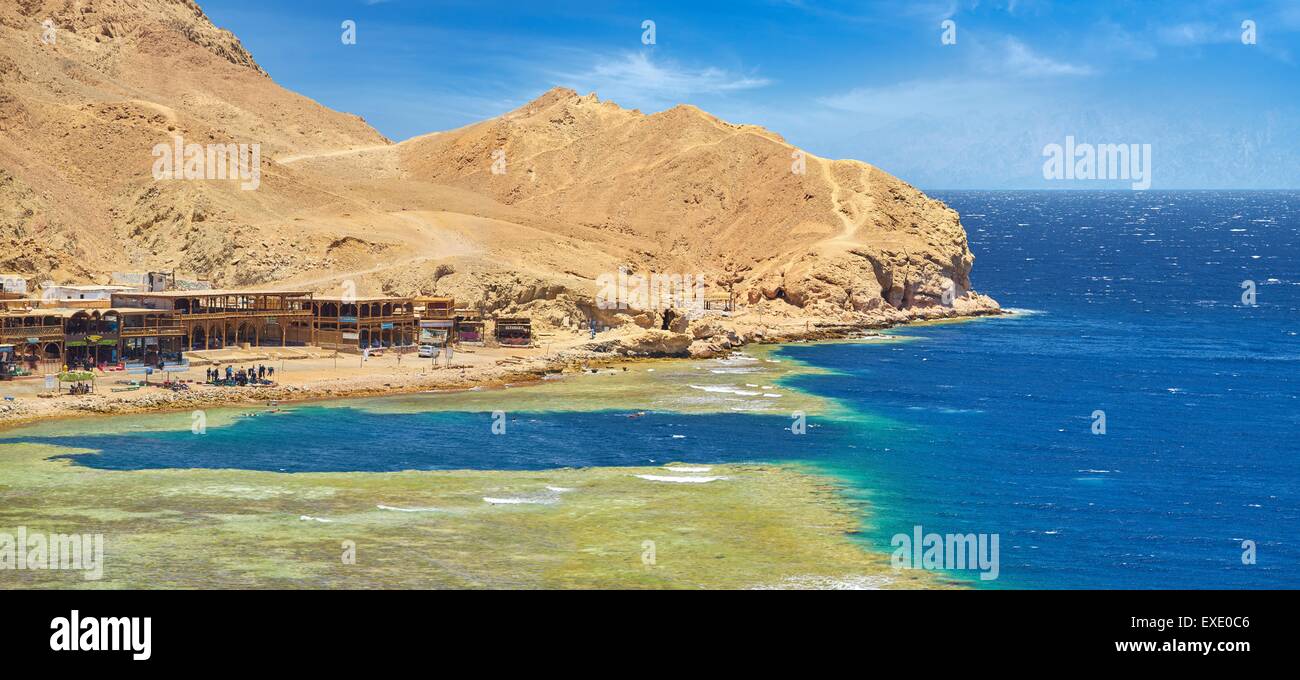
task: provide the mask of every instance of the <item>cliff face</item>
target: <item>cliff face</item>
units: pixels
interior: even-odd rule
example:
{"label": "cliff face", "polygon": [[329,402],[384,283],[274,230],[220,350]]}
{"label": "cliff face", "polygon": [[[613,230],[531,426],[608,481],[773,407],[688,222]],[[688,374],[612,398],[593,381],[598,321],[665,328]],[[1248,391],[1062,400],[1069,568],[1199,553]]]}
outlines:
{"label": "cliff face", "polygon": [[[502,311],[533,313],[541,323],[563,327],[595,312],[603,322],[686,329],[655,311],[619,315],[591,309],[600,278],[616,271],[703,275],[711,293],[731,292],[746,310],[764,317],[870,323],[996,309],[996,302],[970,292],[972,258],[957,213],[889,174],[860,161],[821,159],[793,148],[774,131],[726,122],[688,105],[649,115],[558,87],[502,117],[393,144],[357,117],[331,110],[276,85],[232,34],[215,27],[191,0],[22,0],[0,4],[0,269],[28,273],[32,278],[102,282],[113,269],[177,268],[228,286],[278,283],[335,292],[352,283],[360,292],[447,293]],[[260,144],[260,183],[246,191],[238,180],[157,181],[153,148],[179,137],[189,144]],[[55,40],[44,40],[46,19],[56,27]]]}
{"label": "cliff face", "polygon": [[[771,131],[756,126],[731,124],[685,104],[650,116],[565,89],[555,89],[512,113],[456,131],[417,139],[402,145],[402,166],[411,177],[463,188],[552,219],[638,239],[643,245],[628,257],[632,271],[705,272],[734,281],[745,303],[777,299],[821,315],[952,304],[958,298],[972,303],[970,276],[973,259],[956,212],[885,172],[859,161],[832,161],[800,152]],[[495,174],[487,161],[496,153],[504,172]]]}
{"label": "cliff face", "polygon": [[90,280],[116,268],[172,266],[257,280],[275,269],[245,273],[230,264],[248,244],[234,233],[248,235],[286,189],[279,181],[262,196],[226,182],[155,182],[153,146],[181,136],[188,143],[260,143],[265,154],[387,142],[359,118],[334,112],[275,85],[233,35],[213,26],[196,3],[189,0],[8,0],[0,3],[0,231],[0,269],[21,271],[39,278]]}

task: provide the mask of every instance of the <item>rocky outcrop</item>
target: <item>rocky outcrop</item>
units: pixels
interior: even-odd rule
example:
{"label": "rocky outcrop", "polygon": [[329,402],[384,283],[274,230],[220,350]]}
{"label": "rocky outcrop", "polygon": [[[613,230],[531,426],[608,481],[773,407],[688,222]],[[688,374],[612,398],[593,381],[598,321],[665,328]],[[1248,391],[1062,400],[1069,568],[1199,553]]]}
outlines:
{"label": "rocky outcrop", "polygon": [[[614,272],[699,278],[707,295],[728,294],[737,303],[730,330],[743,336],[746,325],[818,323],[865,327],[902,320],[996,310],[996,303],[971,291],[972,254],[956,211],[864,161],[823,159],[796,148],[772,130],[722,120],[688,104],[649,114],[559,87],[515,110],[470,126],[393,144],[357,117],[334,111],[274,84],[235,36],[213,25],[193,0],[24,0],[0,6],[0,198],[10,207],[0,209],[0,265],[38,279],[105,282],[109,271],[174,268],[225,286],[291,286],[335,293],[347,284],[362,293],[447,294],[489,313],[531,316],[542,330],[581,332],[592,326],[686,335],[685,348],[663,338],[634,341],[628,352],[712,351],[730,341],[725,332],[699,337],[687,327],[700,311],[659,304],[604,308],[596,303],[599,281]],[[255,143],[261,147],[260,186],[248,192],[236,180],[160,181],[152,172],[154,145],[179,137],[193,143]],[[59,29],[54,44],[37,39],[46,17]]]}

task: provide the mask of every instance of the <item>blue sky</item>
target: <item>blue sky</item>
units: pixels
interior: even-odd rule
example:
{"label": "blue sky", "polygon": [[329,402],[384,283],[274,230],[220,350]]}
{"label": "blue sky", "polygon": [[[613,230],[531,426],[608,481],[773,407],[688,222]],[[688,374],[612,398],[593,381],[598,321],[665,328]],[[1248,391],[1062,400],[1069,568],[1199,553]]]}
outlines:
{"label": "blue sky", "polygon": [[[392,140],[471,123],[515,108],[558,84],[649,112],[688,102],[730,121],[764,125],[816,155],[866,160],[924,189],[1115,188],[1128,182],[1044,180],[1044,146],[1070,137],[1093,144],[1151,144],[1152,188],[1300,188],[1300,1],[1119,2],[788,0],[657,2],[426,0],[199,0],[215,24],[233,31],[276,81],[336,109],[359,114]],[[357,22],[357,44],[340,41],[344,19]],[[956,44],[942,45],[943,20],[956,22]],[[1244,20],[1255,21],[1256,44],[1242,44]],[[644,20],[655,21],[655,45],[642,44]]]}

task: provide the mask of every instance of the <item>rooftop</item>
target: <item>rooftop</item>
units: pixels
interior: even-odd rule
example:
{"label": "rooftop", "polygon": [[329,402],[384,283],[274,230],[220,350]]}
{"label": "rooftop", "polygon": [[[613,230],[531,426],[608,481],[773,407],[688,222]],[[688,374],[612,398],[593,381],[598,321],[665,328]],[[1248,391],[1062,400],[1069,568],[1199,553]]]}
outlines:
{"label": "rooftop", "polygon": [[54,284],[46,288],[57,288],[73,290],[92,291],[117,290],[134,290],[133,286],[113,284],[102,285],[100,284]]}
{"label": "rooftop", "polygon": [[358,296],[354,297],[332,296],[314,296],[313,300],[319,302],[333,302],[345,304],[383,302],[410,302],[413,298],[407,297],[379,296]]}
{"label": "rooftop", "polygon": [[60,307],[53,308],[43,308],[19,311],[0,311],[0,316],[13,317],[49,317],[70,318],[78,313],[84,313],[90,315],[97,313],[101,316],[109,312],[116,312],[120,314],[151,314],[170,313],[164,310],[130,307],[115,307],[99,309]]}
{"label": "rooftop", "polygon": [[176,290],[157,292],[148,292],[132,291],[129,295],[157,298],[191,298],[208,297],[269,295],[274,296],[302,296],[311,295],[311,291],[285,290],[261,290],[239,289],[203,289],[201,290]]}

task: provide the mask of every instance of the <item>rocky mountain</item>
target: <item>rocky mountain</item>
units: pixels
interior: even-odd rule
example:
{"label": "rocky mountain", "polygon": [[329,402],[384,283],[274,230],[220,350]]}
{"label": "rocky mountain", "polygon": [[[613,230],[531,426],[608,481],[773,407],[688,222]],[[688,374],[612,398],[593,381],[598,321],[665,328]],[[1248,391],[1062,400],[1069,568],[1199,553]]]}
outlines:
{"label": "rocky mountain", "polygon": [[[358,117],[330,110],[277,85],[233,35],[214,26],[192,0],[20,0],[0,6],[0,267],[42,279],[102,281],[115,269],[179,269],[227,286],[291,285],[329,291],[354,283],[360,292],[450,293],[493,310],[533,313],[543,324],[576,329],[588,314],[608,324],[664,325],[658,310],[631,310],[624,315],[592,308],[601,279],[616,271],[701,275],[712,293],[730,292],[742,306],[736,322],[751,316],[847,323],[875,323],[996,310],[996,303],[971,291],[972,256],[957,212],[863,161],[816,158],[761,127],[729,123],[687,104],[649,115],[559,87],[498,118],[393,144]],[[159,147],[171,147],[179,136],[185,145],[259,145],[256,186],[236,178],[158,179]]]}

